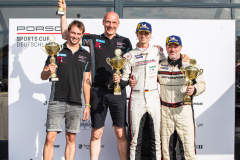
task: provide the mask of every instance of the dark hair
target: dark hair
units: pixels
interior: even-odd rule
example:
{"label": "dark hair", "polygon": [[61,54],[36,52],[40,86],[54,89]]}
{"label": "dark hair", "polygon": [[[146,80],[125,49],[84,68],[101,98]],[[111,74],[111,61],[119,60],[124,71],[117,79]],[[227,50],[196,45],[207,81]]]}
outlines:
{"label": "dark hair", "polygon": [[76,26],[77,27],[81,30],[82,30],[82,35],[85,31],[85,27],[83,23],[79,21],[75,20],[74,21],[70,23],[68,27],[68,31],[70,31],[72,26]]}

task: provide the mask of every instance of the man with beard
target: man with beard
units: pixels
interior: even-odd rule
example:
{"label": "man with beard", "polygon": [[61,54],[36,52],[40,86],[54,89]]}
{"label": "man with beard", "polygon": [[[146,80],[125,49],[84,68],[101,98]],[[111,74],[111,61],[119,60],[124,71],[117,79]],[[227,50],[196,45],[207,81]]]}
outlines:
{"label": "man with beard", "polygon": [[[92,125],[90,145],[90,154],[91,160],[97,160],[99,156],[101,148],[101,139],[103,132],[108,108],[109,108],[113,123],[115,133],[117,138],[118,148],[119,155],[121,160],[127,160],[128,155],[127,151],[128,145],[126,134],[126,130],[125,126],[127,125],[126,118],[126,90],[122,88],[121,95],[114,95],[113,85],[114,85],[112,78],[114,71],[108,63],[107,65],[106,58],[111,57],[109,58],[115,57],[115,50],[120,48],[123,53],[125,53],[132,49],[132,47],[129,39],[118,35],[116,32],[120,24],[119,17],[115,12],[109,12],[104,16],[103,23],[104,29],[104,33],[100,35],[84,35],[81,42],[84,46],[88,46],[92,57],[91,72],[92,83],[91,92],[91,117]],[[67,25],[66,14],[61,17],[61,27],[62,35],[63,39],[67,39]],[[65,1],[58,0],[58,6],[63,8],[66,13],[66,5]]]}
{"label": "man with beard", "polygon": [[[158,78],[160,83],[161,97],[162,116],[161,129],[162,151],[164,160],[176,160],[176,153],[175,149],[177,140],[179,141],[179,145],[181,157],[181,159],[188,160],[195,160],[197,159],[195,147],[195,123],[194,112],[192,104],[184,104],[183,100],[186,95],[192,96],[197,96],[204,92],[206,85],[202,74],[193,80],[193,86],[187,86],[187,82],[188,80],[180,70],[181,67],[186,67],[190,65],[190,61],[182,62],[181,49],[182,51],[182,42],[179,36],[172,35],[172,36],[167,37],[166,44],[166,48],[168,56],[168,59],[159,63],[158,74]],[[196,64],[195,67],[200,69],[199,65]]]}
{"label": "man with beard", "polygon": [[91,58],[90,54],[81,47],[79,43],[85,31],[85,28],[82,22],[77,21],[73,21],[68,27],[68,41],[63,44],[63,49],[57,54],[59,55],[54,57],[57,58],[56,64],[50,62],[50,55],[47,59],[43,70],[41,74],[41,79],[46,80],[49,78],[50,74],[56,71],[59,78],[59,81],[52,82],[51,92],[47,114],[46,130],[47,132],[45,144],[44,146],[43,157],[44,160],[52,160],[54,153],[54,149],[53,145],[56,138],[57,133],[61,132],[63,118],[65,118],[66,141],[65,158],[67,160],[73,160],[75,153],[75,135],[79,132],[80,122],[82,111],[81,90],[83,90],[86,105],[84,112],[83,120],[87,120],[90,115],[90,107],[89,103],[90,99],[90,70]]}

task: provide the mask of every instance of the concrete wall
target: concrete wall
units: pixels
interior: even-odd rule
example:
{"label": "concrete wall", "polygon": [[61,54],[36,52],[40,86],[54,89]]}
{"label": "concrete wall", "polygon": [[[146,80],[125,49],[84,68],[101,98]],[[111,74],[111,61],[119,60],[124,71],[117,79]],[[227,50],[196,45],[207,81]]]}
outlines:
{"label": "concrete wall", "polygon": [[8,92],[3,92],[1,93],[0,94],[0,140],[8,140]]}

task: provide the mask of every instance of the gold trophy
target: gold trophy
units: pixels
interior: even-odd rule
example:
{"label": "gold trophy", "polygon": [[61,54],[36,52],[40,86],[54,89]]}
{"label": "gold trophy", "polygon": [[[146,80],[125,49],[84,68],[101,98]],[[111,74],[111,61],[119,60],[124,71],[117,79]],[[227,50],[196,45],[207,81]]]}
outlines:
{"label": "gold trophy", "polygon": [[[196,60],[195,59],[191,59],[190,62],[190,66],[186,67],[181,67],[180,69],[183,74],[184,74],[184,70],[185,72],[185,77],[189,79],[187,83],[187,86],[193,86],[193,84],[192,80],[195,79],[203,73],[203,69],[199,69],[194,66],[196,64]],[[184,104],[189,105],[191,105],[192,101],[192,100],[191,96],[187,95],[184,98]]]}
{"label": "gold trophy", "polygon": [[[111,69],[115,68],[116,70],[115,74],[119,75],[120,77],[121,72],[119,71],[124,65],[125,64],[129,61],[128,60],[121,57],[122,52],[121,49],[116,49],[115,52],[116,57],[110,58],[112,59],[108,58],[107,57],[106,62],[113,68]],[[114,95],[121,95],[121,89],[119,83],[117,82],[114,88]]]}
{"label": "gold trophy", "polygon": [[[54,42],[55,41],[55,37],[56,36],[52,35],[48,37],[48,39],[50,42],[45,45],[45,50],[43,45],[42,47],[41,47],[43,51],[47,53],[47,54],[51,56],[50,61],[50,63],[52,63],[56,64],[56,60],[54,56],[57,55],[57,54],[61,49],[62,51],[63,45],[60,45]],[[56,73],[52,73],[49,79],[50,82],[57,81],[59,81],[59,78],[58,78]]]}
{"label": "gold trophy", "polygon": [[[58,7],[58,12],[57,10],[56,15],[63,16],[65,13],[62,7]],[[62,0],[61,0],[61,2],[62,4]]]}

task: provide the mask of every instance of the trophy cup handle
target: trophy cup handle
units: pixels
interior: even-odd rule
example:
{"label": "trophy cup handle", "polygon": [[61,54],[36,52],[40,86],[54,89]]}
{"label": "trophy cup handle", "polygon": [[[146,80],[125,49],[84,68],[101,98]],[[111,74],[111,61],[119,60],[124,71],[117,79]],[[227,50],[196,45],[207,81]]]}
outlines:
{"label": "trophy cup handle", "polygon": [[48,54],[45,49],[45,45],[42,45],[41,48],[44,52]]}
{"label": "trophy cup handle", "polygon": [[198,69],[199,73],[195,78],[195,79],[203,73],[203,69]]}
{"label": "trophy cup handle", "polygon": [[112,68],[113,71],[113,65],[112,67],[110,58],[107,58],[106,61]]}
{"label": "trophy cup handle", "polygon": [[63,48],[63,44],[61,45],[59,45],[59,49],[58,54]]}
{"label": "trophy cup handle", "polygon": [[180,71],[184,74],[185,69],[186,68],[182,67],[181,66]]}
{"label": "trophy cup handle", "polygon": [[63,50],[63,45],[63,44],[59,46],[61,47],[59,47],[61,52],[62,48]]}

